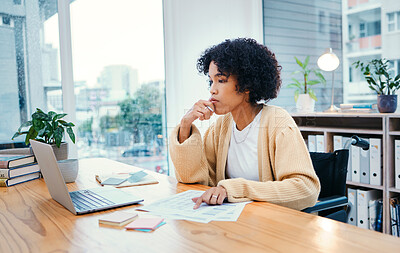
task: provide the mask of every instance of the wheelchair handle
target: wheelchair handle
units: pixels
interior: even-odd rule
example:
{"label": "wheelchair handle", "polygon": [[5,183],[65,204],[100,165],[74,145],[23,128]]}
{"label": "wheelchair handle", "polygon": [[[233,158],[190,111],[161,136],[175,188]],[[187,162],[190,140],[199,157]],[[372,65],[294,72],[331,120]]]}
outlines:
{"label": "wheelchair handle", "polygon": [[369,142],[363,139],[362,139],[355,135],[351,136],[352,140],[351,144],[358,147],[362,148],[364,150],[368,150],[370,145]]}

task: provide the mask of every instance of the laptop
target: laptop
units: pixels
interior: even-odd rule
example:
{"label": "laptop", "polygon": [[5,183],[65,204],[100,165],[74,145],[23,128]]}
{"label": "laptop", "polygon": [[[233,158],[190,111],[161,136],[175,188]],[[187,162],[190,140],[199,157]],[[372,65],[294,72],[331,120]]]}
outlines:
{"label": "laptop", "polygon": [[40,168],[49,192],[52,198],[63,206],[75,215],[89,213],[123,206],[137,204],[145,199],[140,198],[113,187],[100,187],[89,189],[69,192],[57,163],[57,161],[52,148],[51,145],[33,140],[30,141],[33,151]]}

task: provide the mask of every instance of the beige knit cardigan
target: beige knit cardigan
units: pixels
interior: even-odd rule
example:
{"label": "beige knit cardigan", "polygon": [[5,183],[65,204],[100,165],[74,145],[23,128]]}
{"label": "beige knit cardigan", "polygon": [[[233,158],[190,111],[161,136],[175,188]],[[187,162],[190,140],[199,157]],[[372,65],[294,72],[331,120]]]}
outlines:
{"label": "beige knit cardigan", "polygon": [[315,205],[320,189],[320,184],[313,168],[309,154],[301,134],[296,124],[292,118],[284,109],[275,106],[265,105],[261,115],[258,139],[258,159],[259,181],[246,180],[242,178],[226,179],[225,173],[228,149],[231,138],[233,117],[230,113],[218,118],[216,122],[209,127],[205,133],[202,141],[201,135],[197,127],[192,124],[192,132],[189,138],[180,144],[178,140],[179,124],[173,131],[170,137],[170,155],[175,167],[177,181],[184,183],[198,183],[210,186],[222,186],[226,189],[229,202],[239,202],[252,200],[269,202],[299,210]]}

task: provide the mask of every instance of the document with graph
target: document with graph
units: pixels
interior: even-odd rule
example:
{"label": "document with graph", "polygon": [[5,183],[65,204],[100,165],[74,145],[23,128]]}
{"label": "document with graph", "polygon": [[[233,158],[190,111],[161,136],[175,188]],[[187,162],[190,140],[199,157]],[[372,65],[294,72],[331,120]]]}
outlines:
{"label": "document with graph", "polygon": [[213,221],[236,221],[239,217],[246,204],[251,202],[231,203],[224,203],[221,205],[207,205],[206,203],[202,203],[198,209],[193,209],[194,204],[192,198],[201,196],[204,192],[204,191],[189,190],[184,192],[180,193],[139,208],[141,210],[148,211],[153,214],[160,216],[166,219],[180,219],[206,223]]}

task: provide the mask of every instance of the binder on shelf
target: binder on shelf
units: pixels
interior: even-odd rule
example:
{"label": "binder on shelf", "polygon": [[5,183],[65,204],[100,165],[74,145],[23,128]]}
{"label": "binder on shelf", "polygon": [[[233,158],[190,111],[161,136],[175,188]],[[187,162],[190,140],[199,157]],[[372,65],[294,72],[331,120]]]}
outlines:
{"label": "binder on shelf", "polygon": [[[352,181],[352,150],[350,145],[349,150],[349,154],[347,170],[347,176],[346,180],[348,181]],[[345,147],[346,143],[351,139],[348,137],[342,137],[342,140],[343,148],[347,148]]]}
{"label": "binder on shelf", "polygon": [[316,152],[325,152],[325,146],[324,139],[324,135],[316,135]]}
{"label": "binder on shelf", "polygon": [[369,216],[368,205],[370,200],[375,200],[379,198],[379,192],[376,190],[365,190],[357,189],[357,226],[361,228],[365,228],[368,229],[369,227],[369,219],[368,221]]}
{"label": "binder on shelf", "polygon": [[370,200],[368,203],[368,218],[369,224],[368,226],[370,230],[381,232],[382,224],[382,199],[376,200]]}
{"label": "binder on shelf", "polygon": [[351,167],[352,169],[352,181],[355,182],[360,183],[360,178],[361,180],[360,173],[360,148],[355,146],[352,146],[350,147],[352,155],[351,161],[352,161]]}
{"label": "binder on shelf", "polygon": [[348,214],[348,219],[347,223],[353,225],[357,226],[357,191],[356,189],[348,188],[348,196],[349,206],[350,210]]}
{"label": "binder on shelf", "polygon": [[400,140],[395,140],[395,187],[396,189],[400,189]]}
{"label": "binder on shelf", "polygon": [[390,218],[391,234],[394,236],[399,236],[398,233],[397,229],[398,223],[396,212],[396,204],[398,203],[398,199],[397,197],[393,197],[389,200]]}
{"label": "binder on shelf", "polygon": [[308,146],[309,152],[316,152],[316,135],[308,135]]}
{"label": "binder on shelf", "polygon": [[370,138],[370,184],[373,185],[382,185],[382,171],[381,154],[382,156],[381,149],[381,139],[377,138]]}
{"label": "binder on shelf", "polygon": [[333,137],[333,149],[334,151],[337,150],[343,149],[343,139],[344,137],[336,135],[334,136]]}
{"label": "binder on shelf", "polygon": [[[360,181],[361,183],[370,184],[370,152],[371,151],[367,150],[360,149]],[[370,140],[366,139],[364,140],[368,141]]]}

